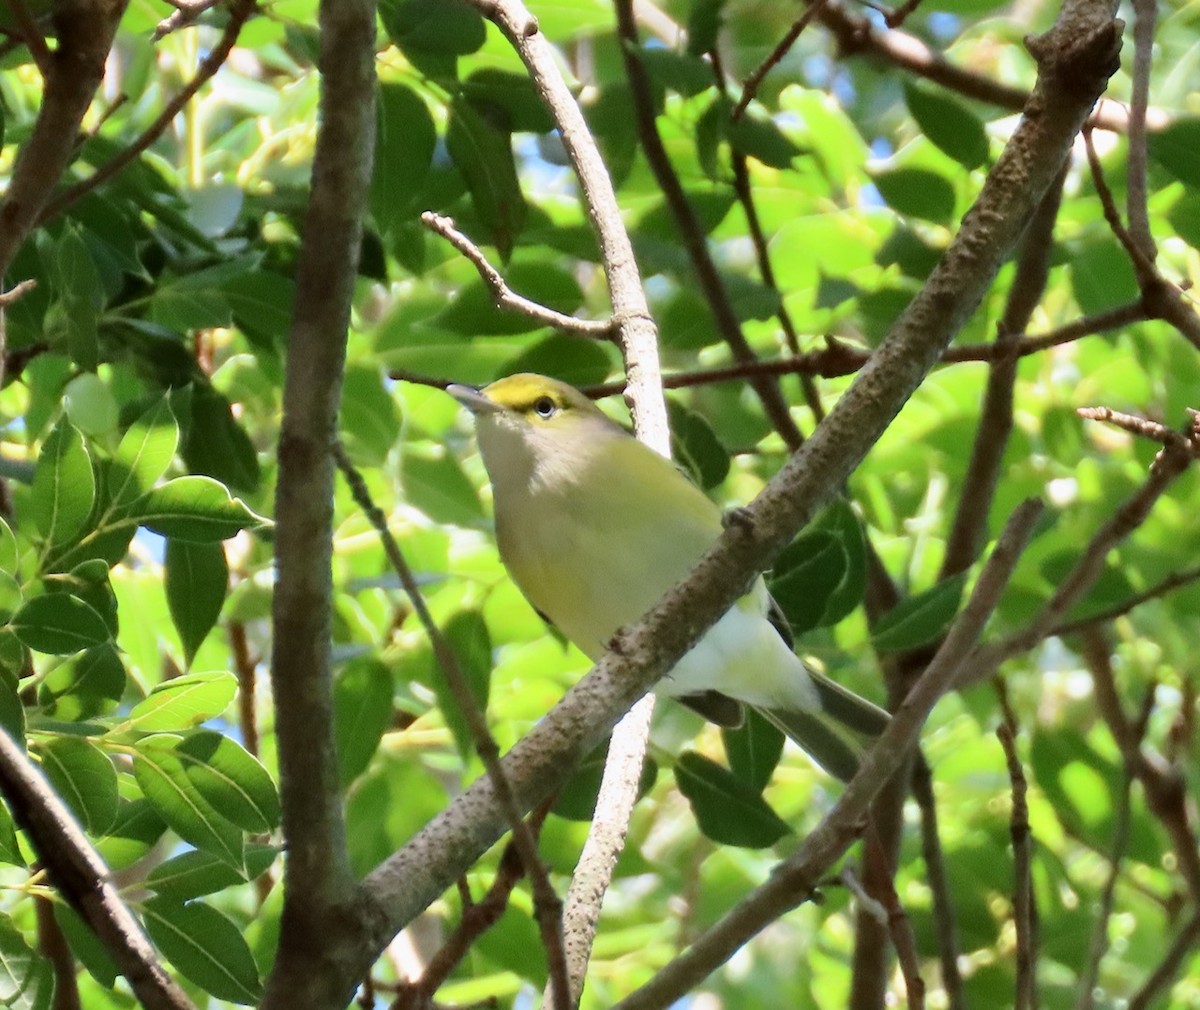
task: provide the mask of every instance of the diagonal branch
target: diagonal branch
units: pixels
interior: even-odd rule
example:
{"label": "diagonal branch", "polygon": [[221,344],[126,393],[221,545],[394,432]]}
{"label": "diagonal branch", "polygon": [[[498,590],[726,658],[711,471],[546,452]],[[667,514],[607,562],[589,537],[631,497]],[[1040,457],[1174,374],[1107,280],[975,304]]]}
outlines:
{"label": "diagonal branch", "polygon": [[750,893],[648,983],[618,1003],[612,1010],[662,1010],[684,995],[733,954],[753,935],[808,898],[834,862],[842,856],[858,835],[874,795],[911,750],[930,711],[945,692],[951,689],[987,620],[994,609],[1041,512],[1040,502],[1027,501],[1013,514],[983,570],[970,599],[935,656],[867,755],[854,779],[822,823],[807,836],[798,851],[774,869],[769,879]]}
{"label": "diagonal branch", "polygon": [[92,929],[111,956],[146,1010],[195,1010],[191,1000],[164,969],[148,939],[109,878],[109,870],[63,804],[19,746],[6,732],[0,729],[0,790],[19,824],[25,829],[58,891]]}

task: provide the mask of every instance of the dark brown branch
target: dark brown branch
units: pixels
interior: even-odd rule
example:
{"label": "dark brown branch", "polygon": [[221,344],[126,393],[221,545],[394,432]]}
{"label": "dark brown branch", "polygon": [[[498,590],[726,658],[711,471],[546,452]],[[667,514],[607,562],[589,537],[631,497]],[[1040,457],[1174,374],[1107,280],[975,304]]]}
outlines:
{"label": "dark brown branch", "polygon": [[91,175],[66,189],[46,205],[37,218],[37,223],[42,224],[54,218],[81,198],[114,177],[135,160],[155,142],[203,85],[211,79],[225,62],[236,43],[242,27],[256,8],[256,0],[235,0],[229,11],[229,18],[219,40],[201,61],[195,75],[164,107],[162,111],[142,133],[109,161],[95,170]]}
{"label": "dark brown branch", "polygon": [[[1029,92],[951,63],[939,52],[915,36],[896,30],[879,30],[866,19],[852,14],[838,0],[825,0],[818,18],[837,38],[841,52],[846,55],[865,55],[910,72],[960,94],[1015,112],[1024,109],[1029,97]],[[1122,106],[1106,101],[1092,115],[1090,121],[1095,127],[1116,132],[1125,132],[1128,127],[1128,115]],[[1147,117],[1148,128],[1155,130],[1163,129],[1171,120],[1163,110],[1149,109]]]}
{"label": "dark brown branch", "polygon": [[731,120],[735,122],[740,118],[756,95],[761,84],[768,73],[783,60],[803,31],[819,12],[825,0],[813,0],[804,12],[791,26],[768,56],[745,80],[740,98],[732,110]]}
{"label": "dark brown branch", "polygon": [[1012,810],[1010,824],[1014,864],[1013,914],[1016,936],[1016,989],[1015,1010],[1035,1010],[1037,1003],[1037,915],[1032,882],[1032,853],[1033,843],[1029,825],[1027,796],[1028,784],[1016,749],[1014,728],[1012,722],[1004,722],[996,731],[1004,750],[1012,791]]}
{"label": "dark brown branch", "polygon": [[946,994],[949,1010],[965,1010],[966,1004],[962,978],[958,965],[960,950],[957,919],[941,845],[931,768],[918,748],[913,761],[912,792],[921,813],[922,854],[926,872],[926,879],[932,894],[932,911],[943,985]]}
{"label": "dark brown branch", "polygon": [[52,1010],[82,1010],[77,977],[78,968],[69,944],[54,914],[54,903],[48,898],[39,895],[34,897],[39,952],[51,963],[54,979],[54,994]]}
{"label": "dark brown branch", "polygon": [[23,0],[4,0],[21,39],[27,47],[43,78],[48,79],[55,70],[54,57],[47,45],[42,29],[32,15]]}
{"label": "dark brown branch", "polygon": [[245,623],[241,621],[231,621],[228,626],[228,633],[238,684],[238,699],[239,727],[246,750],[257,757],[259,751],[259,736],[257,718],[257,661],[250,652]]}
{"label": "dark brown branch", "polygon": [[5,731],[0,729],[0,790],[19,825],[25,830],[58,891],[92,929],[111,956],[146,1010],[194,1010],[193,1004],[160,963],[152,946],[109,878],[109,871],[63,804],[19,746]]}
{"label": "dark brown branch", "polygon": [[926,990],[911,924],[901,904],[894,885],[894,870],[890,858],[873,826],[869,824],[864,837],[865,859],[870,863],[881,864],[876,874],[884,885],[880,890],[883,924],[888,930],[905,985],[908,1010],[924,1010]]}
{"label": "dark brown branch", "polygon": [[1200,905],[1200,853],[1195,826],[1191,823],[1186,782],[1180,769],[1148,754],[1141,745],[1141,730],[1125,713],[1116,688],[1107,636],[1101,628],[1091,628],[1082,634],[1082,653],[1092,677],[1097,708],[1117,743],[1127,767],[1141,784],[1149,808],[1161,823],[1171,841],[1179,870],[1194,904]]}
{"label": "dark brown branch", "polygon": [[[525,863],[514,841],[510,841],[500,859],[495,878],[484,897],[476,902],[469,901],[469,895],[465,895],[462,915],[456,927],[438,950],[429,960],[419,980],[408,985],[397,1002],[396,1010],[411,1007],[415,1010],[428,1006],[437,991],[467,954],[477,939],[498,922],[508,905],[510,895],[525,874]],[[529,818],[527,828],[535,842],[551,807],[544,803]]]}
{"label": "dark brown branch", "polygon": [[1049,274],[1049,260],[1065,175],[1065,167],[1040,204],[1026,232],[1004,313],[998,328],[995,345],[996,355],[991,365],[973,446],[947,543],[939,577],[943,579],[966,570],[976,559],[986,540],[988,515],[996,492],[1013,423],[1013,402],[1018,358],[1009,353],[1021,339],[1044,292]]}
{"label": "dark brown branch", "polygon": [[[284,382],[275,510],[276,526],[271,679],[275,710],[285,851],[283,908],[279,950],[265,990],[264,1010],[344,1006],[350,997],[343,977],[361,941],[348,926],[362,903],[348,856],[333,728],[331,633],[332,607],[332,540],[334,473],[331,449],[335,437],[349,323],[374,153],[376,8],[372,0],[322,0],[319,11],[321,96],[309,202],[304,222]],[[240,0],[234,14],[249,12],[251,0]]]}
{"label": "dark brown branch", "polygon": [[1157,3],[1153,0],[1133,0],[1135,16],[1133,33],[1134,53],[1131,100],[1129,109],[1127,169],[1127,212],[1131,237],[1146,259],[1153,262],[1157,255],[1149,219],[1147,185],[1147,150],[1146,123],[1150,86],[1151,65],[1157,14]]}
{"label": "dark brown branch", "polygon": [[452,219],[427,210],[421,216],[421,222],[429,230],[441,236],[474,265],[480,277],[491,293],[497,307],[518,313],[541,323],[574,335],[606,340],[613,340],[617,325],[612,321],[578,319],[537,303],[514,292],[496,268],[489,263],[484,254],[467,236],[457,229]]}
{"label": "dark brown branch", "polygon": [[1193,457],[1188,449],[1170,443],[1157,457],[1143,486],[1120,505],[1109,520],[1101,526],[1081,552],[1078,561],[1048,601],[1024,629],[999,642],[981,648],[971,664],[968,683],[989,678],[1004,660],[1033,648],[1061,624],[1065,615],[1092,585],[1103,571],[1109,552],[1130,535],[1144,522],[1157,500],[1177,477],[1186,470]]}
{"label": "dark brown branch", "polygon": [[[758,360],[741,329],[724,284],[708,249],[705,237],[662,142],[655,120],[651,81],[638,52],[638,33],[630,0],[615,0],[618,33],[624,65],[632,96],[638,136],[644,153],[679,231],[681,240],[691,262],[701,292],[707,302],[717,328],[735,358],[744,363]],[[771,423],[792,452],[800,446],[803,438],[776,383],[765,376],[748,377]]]}
{"label": "dark brown branch", "polygon": [[70,8],[55,6],[55,19],[58,42],[33,131],[21,148],[8,187],[0,204],[0,276],[6,274],[14,258],[38,219],[51,193],[74,154],[80,124],[96,93],[126,0],[86,0]]}
{"label": "dark brown branch", "polygon": [[489,729],[486,716],[454,651],[432,617],[416,579],[387,525],[387,517],[374,502],[362,477],[350,461],[340,443],[334,443],[334,458],[350,488],[354,499],[378,533],[386,555],[404,590],[417,617],[429,639],[433,652],[490,780],[498,803],[507,820],[525,872],[530,879],[535,910],[550,971],[554,1010],[568,1010],[572,1005],[562,935],[562,904],[551,883],[538,849],[534,832],[525,821],[500,760],[500,750]]}
{"label": "dark brown branch", "polygon": [[1090,627],[1107,623],[1130,612],[1143,603],[1165,596],[1173,590],[1200,580],[1200,566],[1172,574],[1149,588],[1110,608],[1088,618],[1062,623],[1054,627],[1049,634],[1056,637],[1060,637],[1076,633]]}
{"label": "dark brown branch", "polygon": [[1127,1004],[1127,1010],[1149,1010],[1174,980],[1181,970],[1186,960],[1200,941],[1200,910],[1193,914],[1167,949],[1163,959]]}

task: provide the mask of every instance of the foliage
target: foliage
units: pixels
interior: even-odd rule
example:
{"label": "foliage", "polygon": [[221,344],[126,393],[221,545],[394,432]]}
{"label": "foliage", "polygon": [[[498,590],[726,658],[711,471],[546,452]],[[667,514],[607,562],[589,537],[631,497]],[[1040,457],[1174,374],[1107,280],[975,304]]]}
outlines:
{"label": "foliage", "polygon": [[[112,868],[121,871],[151,939],[201,1003],[256,1003],[279,935],[280,838],[274,727],[261,667],[270,649],[274,488],[285,349],[317,118],[315,2],[274,0],[242,27],[234,55],[165,133],[116,177],[52,213],[15,257],[5,283],[39,282],[6,310],[0,563],[0,721],[27,749]],[[380,5],[378,138],[339,424],[341,439],[402,546],[504,750],[520,739],[589,665],[544,627],[502,572],[491,535],[484,475],[459,408],[437,388],[408,378],[478,383],[532,369],[587,387],[621,374],[615,346],[563,335],[497,305],[472,265],[418,220],[427,208],[453,216],[520,294],[567,314],[602,319],[609,309],[600,255],[559,135],[518,57],[496,28],[462,0],[386,0]],[[930,272],[1014,127],[1010,111],[838,50],[825,27],[810,25],[739,117],[736,87],[769,53],[796,13],[786,5],[669,0],[661,11],[687,30],[686,43],[647,37],[638,52],[651,78],[657,125],[752,353],[766,360],[822,349],[827,334],[854,350],[872,350]],[[941,639],[975,573],[942,570],[955,509],[966,508],[991,535],[1022,498],[1042,495],[1053,506],[990,626],[993,638],[1020,631],[1049,599],[1119,503],[1140,488],[1157,445],[1076,417],[1076,407],[1098,404],[1179,425],[1200,389],[1198,352],[1169,323],[1138,314],[1131,324],[1021,357],[996,495],[961,501],[990,369],[976,361],[938,367],[832,504],[785,552],[769,578],[804,656],[852,689],[883,702],[888,666]],[[1121,865],[1098,984],[1108,1002],[1133,997],[1195,906],[1162,814],[1128,789],[1129,764],[1093,696],[1094,661],[1078,633],[1049,638],[1003,666],[1003,706],[990,683],[944,698],[924,732],[969,1006],[1007,1006],[1015,997],[1008,775],[993,730],[1012,711],[1029,777],[1043,1006],[1071,1006],[1112,862]],[[791,853],[837,799],[838,788],[762,722],[723,734],[677,706],[659,709],[644,790],[603,916],[583,1007],[607,1006],[648,978]],[[367,519],[340,484],[334,502],[334,708],[350,860],[361,876],[401,846],[481,771],[472,738]],[[607,0],[531,1],[541,29],[563,57],[618,192],[658,327],[664,371],[685,374],[733,363],[636,134],[634,104]],[[1145,741],[1194,787],[1199,588],[1193,581],[1098,626],[1128,712],[1157,684]],[[150,42],[167,6],[138,0],[123,15],[105,87],[89,114],[64,186],[85,178],[136,140],[220,36],[228,10]],[[836,1007],[848,999],[856,906],[835,883],[706,983],[729,1006]],[[1173,121],[1150,136],[1149,204],[1162,272],[1180,283],[1200,280],[1200,121],[1185,115],[1197,48],[1195,16],[1164,7],[1152,99]],[[670,393],[675,457],[714,498],[731,507],[749,500],[782,465],[788,450],[743,374]],[[1032,335],[1138,300],[1139,275],[1106,222],[1084,159],[1069,170]],[[1050,25],[1054,7],[980,0],[927,0],[902,27],[989,80],[1029,88],[1036,70],[1019,39]],[[1106,559],[1103,575],[1065,618],[1070,622],[1116,609],[1200,558],[1194,464]],[[35,947],[44,931],[29,841],[0,806],[0,860],[5,862],[0,999],[13,1006],[49,1007],[54,977]],[[525,999],[547,976],[524,884],[437,995],[445,1003]],[[930,987],[936,984],[938,909],[912,806],[894,878]],[[599,778],[599,754],[572,779],[540,833],[541,850],[562,892],[578,858]],[[106,952],[63,902],[56,921],[79,964],[83,1006],[133,1005]],[[0,77],[7,173],[43,98],[38,71],[18,46]],[[852,374],[815,379],[815,397],[793,373],[778,381],[803,432],[848,388]],[[1016,283],[1010,263],[955,340],[958,348],[992,342]],[[869,546],[901,592],[889,614],[868,613]],[[1096,133],[1109,185],[1125,199],[1126,136]],[[464,882],[477,896],[503,875],[498,851],[483,857]],[[1190,954],[1169,1005],[1198,999],[1200,968]],[[442,935],[456,927],[460,906],[450,895],[430,913]],[[764,233],[773,280],[756,263],[752,228]],[[376,969],[381,994],[399,971],[385,959]],[[785,311],[801,341],[789,348],[779,322]],[[753,193],[753,216],[739,192],[742,165]],[[1125,70],[1112,94],[1129,97]]]}

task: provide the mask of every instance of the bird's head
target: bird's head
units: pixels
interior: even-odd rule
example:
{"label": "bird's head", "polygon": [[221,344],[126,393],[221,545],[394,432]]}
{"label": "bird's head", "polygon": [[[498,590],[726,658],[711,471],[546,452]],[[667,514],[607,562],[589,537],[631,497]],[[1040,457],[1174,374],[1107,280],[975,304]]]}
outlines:
{"label": "bird's head", "polygon": [[595,449],[614,435],[625,436],[625,432],[602,412],[585,394],[565,383],[536,373],[518,373],[498,380],[480,389],[458,384],[448,386],[446,391],[474,414],[480,450],[494,485],[508,477],[526,482],[532,479],[547,480],[568,479],[585,467]]}

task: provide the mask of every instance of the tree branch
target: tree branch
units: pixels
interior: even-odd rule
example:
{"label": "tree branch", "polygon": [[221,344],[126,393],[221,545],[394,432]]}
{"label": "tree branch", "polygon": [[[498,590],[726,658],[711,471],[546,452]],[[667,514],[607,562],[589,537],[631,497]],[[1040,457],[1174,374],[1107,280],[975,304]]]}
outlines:
{"label": "tree branch", "polygon": [[37,216],[37,224],[43,224],[57,216],[84,196],[114,177],[135,160],[157,140],[204,84],[212,78],[224,63],[235,45],[242,27],[256,7],[256,0],[235,0],[229,11],[229,19],[218,42],[201,61],[194,76],[167,104],[151,124],[129,145],[86,178],[66,189],[46,205]]}
{"label": "tree branch", "polygon": [[304,225],[284,386],[276,509],[276,579],[274,596],[271,677],[275,706],[286,857],[284,867],[285,895],[279,952],[268,982],[264,1008],[341,1007],[347,1002],[343,974],[359,939],[342,926],[356,916],[357,891],[348,858],[333,735],[331,656],[330,652],[333,465],[332,457],[349,322],[372,162],[375,132],[375,6],[372,0],[322,0],[320,11],[321,118],[313,164],[311,194]]}
{"label": "tree branch", "polygon": [[1028,816],[1027,781],[1016,749],[1014,724],[1006,721],[997,728],[997,735],[1003,747],[1012,788],[1012,807],[1010,830],[1013,849],[1014,874],[1013,916],[1016,935],[1016,989],[1015,1010],[1035,1010],[1037,1003],[1037,944],[1036,933],[1037,915],[1032,882],[1032,840]]}
{"label": "tree branch", "polygon": [[1185,960],[1200,941],[1200,911],[1196,911],[1169,946],[1160,963],[1130,1000],[1127,1005],[1127,1010],[1150,1010],[1164,990],[1168,988],[1182,968]]}
{"label": "tree branch", "polygon": [[872,798],[912,748],[935,702],[952,686],[998,600],[1041,512],[1040,503],[1029,501],[1014,512],[982,572],[969,601],[953,625],[941,648],[865,757],[859,771],[828,815],[805,839],[798,851],[774,869],[769,880],[756,888],[644,986],[616,1004],[613,1010],[662,1010],[687,993],[756,933],[803,901],[858,835]]}
{"label": "tree branch", "polygon": [[102,943],[146,1010],[195,1010],[192,1002],[161,965],[154,949],[109,878],[109,869],[88,841],[65,806],[8,732],[0,729],[0,789],[17,822],[24,828],[59,893],[80,915]]}
{"label": "tree branch", "polygon": [[497,307],[516,312],[541,323],[574,335],[607,340],[612,340],[616,327],[614,321],[578,319],[537,303],[514,292],[497,269],[488,262],[483,252],[467,236],[457,229],[451,218],[426,210],[419,219],[427,229],[441,236],[474,265],[480,277],[491,292]]}
{"label": "tree branch", "polygon": [[501,809],[508,821],[515,847],[530,883],[534,899],[534,909],[548,963],[552,996],[551,1010],[568,1010],[575,1004],[571,998],[562,935],[562,904],[551,884],[532,827],[525,822],[501,763],[499,748],[489,729],[485,713],[477,701],[467,677],[453,649],[433,619],[416,579],[387,524],[387,517],[375,504],[361,475],[350,461],[340,443],[334,443],[334,458],[350,488],[354,499],[379,534],[385,553],[405,592],[430,642],[434,655],[469,731]]}

